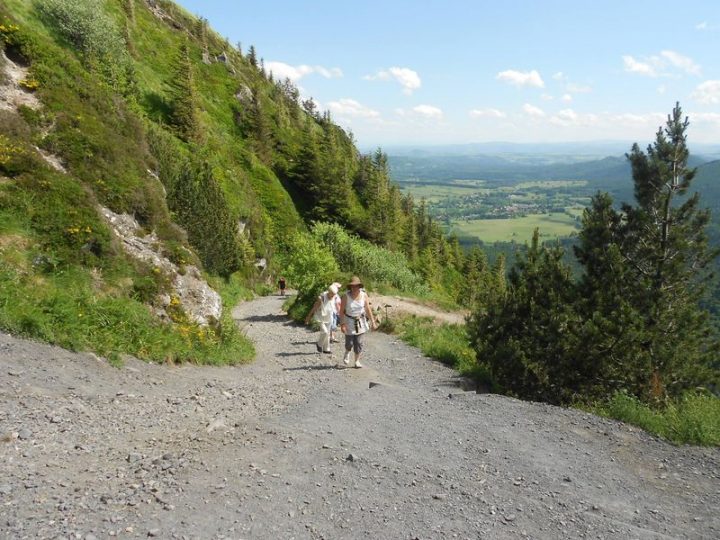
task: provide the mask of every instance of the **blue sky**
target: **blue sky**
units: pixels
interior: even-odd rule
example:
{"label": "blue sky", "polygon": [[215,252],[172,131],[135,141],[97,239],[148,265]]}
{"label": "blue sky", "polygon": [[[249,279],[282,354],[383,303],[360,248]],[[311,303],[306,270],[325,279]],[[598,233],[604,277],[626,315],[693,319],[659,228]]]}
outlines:
{"label": "blue sky", "polygon": [[234,44],[241,42],[244,53],[251,44],[276,76],[293,78],[304,98],[311,97],[341,125],[353,132],[360,146],[408,144],[455,144],[496,141],[523,142],[551,142],[613,140],[649,142],[677,100],[690,118],[689,143],[720,143],[720,0],[686,0],[680,3],[663,0],[541,0],[470,1],[466,0],[366,0],[362,2],[279,0],[244,2],[182,0],[177,2],[193,14],[207,18],[214,30]]}

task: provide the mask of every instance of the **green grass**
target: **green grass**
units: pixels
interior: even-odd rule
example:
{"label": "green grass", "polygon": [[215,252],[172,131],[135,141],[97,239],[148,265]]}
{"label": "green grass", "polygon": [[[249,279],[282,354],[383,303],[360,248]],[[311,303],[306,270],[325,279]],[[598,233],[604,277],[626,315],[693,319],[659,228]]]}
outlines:
{"label": "green grass", "polygon": [[518,243],[523,243],[531,239],[535,228],[539,228],[541,239],[550,239],[570,236],[577,230],[575,220],[565,213],[553,213],[549,214],[534,214],[516,218],[471,220],[460,220],[453,223],[453,230],[461,236],[474,236],[487,243],[514,241]]}
{"label": "green grass", "polygon": [[442,185],[434,184],[410,183],[401,183],[401,192],[411,194],[417,200],[424,198],[430,203],[437,202],[449,198],[459,198],[474,195],[482,194],[487,195],[491,194],[494,190],[483,187],[483,182],[479,181],[476,183],[467,182],[463,183],[450,183]]}
{"label": "green grass", "polygon": [[667,403],[659,409],[652,408],[633,397],[623,393],[617,393],[606,403],[597,405],[588,409],[593,413],[612,418],[637,426],[651,433],[678,444],[688,444],[708,446],[720,446],[720,397],[704,393],[688,392],[681,398]]}
{"label": "green grass", "polygon": [[471,378],[479,384],[492,387],[490,372],[476,361],[475,352],[470,345],[465,325],[435,324],[431,318],[411,317],[393,318],[389,321],[383,321],[382,330],[395,333],[405,342],[420,349],[427,356],[437,360],[453,368],[462,376]]}
{"label": "green grass", "polygon": [[25,261],[15,248],[5,246],[0,255],[0,328],[12,334],[37,339],[78,351],[94,351],[115,361],[123,354],[130,354],[141,359],[159,362],[189,362],[214,365],[243,363],[253,359],[254,347],[239,331],[227,312],[216,329],[202,328],[183,319],[173,324],[160,323],[143,303],[128,297],[121,282],[113,283],[111,272],[106,276],[77,267],[45,274],[33,271],[33,261]]}

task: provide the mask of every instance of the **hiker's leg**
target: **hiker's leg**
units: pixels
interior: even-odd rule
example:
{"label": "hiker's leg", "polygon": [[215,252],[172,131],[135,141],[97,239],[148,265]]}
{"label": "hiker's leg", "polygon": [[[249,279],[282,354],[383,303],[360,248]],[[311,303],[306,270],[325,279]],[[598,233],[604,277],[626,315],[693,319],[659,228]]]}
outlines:
{"label": "hiker's leg", "polygon": [[358,335],[354,336],[355,338],[353,346],[354,352],[354,367],[358,368],[362,368],[364,366],[360,363],[360,359],[363,349],[363,333]]}
{"label": "hiker's leg", "polygon": [[329,335],[329,325],[325,323],[320,323],[320,333],[318,341],[318,345],[324,353],[330,350]]}
{"label": "hiker's leg", "polygon": [[345,353],[343,359],[344,364],[349,365],[350,357],[351,352],[353,348],[353,337],[355,336],[349,335],[345,335]]}

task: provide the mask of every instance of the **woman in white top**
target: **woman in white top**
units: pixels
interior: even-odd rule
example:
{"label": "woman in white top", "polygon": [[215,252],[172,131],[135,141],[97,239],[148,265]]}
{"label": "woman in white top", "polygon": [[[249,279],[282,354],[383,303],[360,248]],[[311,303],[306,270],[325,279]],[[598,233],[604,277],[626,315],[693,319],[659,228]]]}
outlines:
{"label": "woman in white top", "polygon": [[363,350],[363,341],[362,337],[368,330],[377,328],[367,295],[362,288],[362,283],[358,276],[353,276],[348,284],[349,291],[342,297],[340,312],[341,330],[345,335],[345,354],[342,361],[348,366],[350,358],[350,352],[354,350],[354,367],[361,368],[360,357]]}
{"label": "woman in white top", "polygon": [[322,352],[327,354],[331,354],[330,345],[330,330],[335,310],[335,302],[334,298],[338,292],[338,288],[333,284],[317,298],[313,306],[305,318],[305,324],[309,323],[311,317],[314,315],[314,319],[320,324],[320,334],[316,343],[317,352]]}

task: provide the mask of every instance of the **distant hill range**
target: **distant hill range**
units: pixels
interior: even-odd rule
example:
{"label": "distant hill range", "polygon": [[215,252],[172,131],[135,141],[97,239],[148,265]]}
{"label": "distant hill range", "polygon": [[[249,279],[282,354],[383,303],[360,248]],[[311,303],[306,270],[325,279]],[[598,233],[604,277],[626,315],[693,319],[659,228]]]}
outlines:
{"label": "distant hill range", "polygon": [[[586,153],[573,154],[568,152],[573,145],[539,145],[514,145],[520,153],[474,154],[451,153],[451,151],[478,149],[481,145],[416,148],[407,147],[404,153],[389,153],[389,161],[392,178],[398,182],[424,182],[441,183],[462,179],[484,180],[491,184],[500,184],[534,180],[586,180],[590,192],[605,191],[611,193],[617,202],[630,201],[634,195],[630,165],[623,153],[602,157],[591,157]],[[713,208],[720,207],[720,159],[720,147],[705,145],[700,148],[706,153],[697,153],[690,156],[689,165],[699,168],[693,188],[700,191],[704,205]],[[579,144],[573,147],[580,151],[604,149],[613,143],[595,143],[595,146]],[[514,146],[507,143],[487,143],[487,149],[508,149]],[[545,148],[554,152],[541,152]],[[629,143],[625,148],[630,151]]]}
{"label": "distant hill range", "polygon": [[[622,155],[631,149],[633,141],[585,141],[581,142],[545,143],[528,143],[494,142],[426,146],[416,145],[392,145],[384,146],[383,150],[390,155],[408,157],[459,156],[503,155],[522,156],[534,156],[538,158],[560,161],[564,159],[581,160],[596,159],[611,155]],[[712,159],[720,159],[720,144],[701,144],[691,144],[692,152]],[[644,148],[653,141],[638,142]]]}

